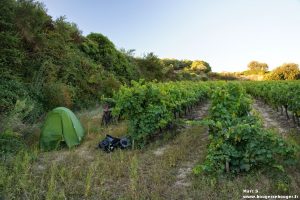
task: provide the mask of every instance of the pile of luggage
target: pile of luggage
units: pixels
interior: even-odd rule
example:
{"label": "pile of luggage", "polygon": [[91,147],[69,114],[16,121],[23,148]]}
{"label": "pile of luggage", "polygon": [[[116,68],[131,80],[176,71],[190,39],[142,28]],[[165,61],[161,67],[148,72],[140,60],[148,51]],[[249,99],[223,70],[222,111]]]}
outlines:
{"label": "pile of luggage", "polygon": [[114,151],[114,149],[118,148],[122,149],[126,149],[130,147],[131,145],[130,141],[129,139],[125,137],[119,138],[114,137],[110,135],[106,135],[106,138],[99,143],[98,147],[108,153]]}

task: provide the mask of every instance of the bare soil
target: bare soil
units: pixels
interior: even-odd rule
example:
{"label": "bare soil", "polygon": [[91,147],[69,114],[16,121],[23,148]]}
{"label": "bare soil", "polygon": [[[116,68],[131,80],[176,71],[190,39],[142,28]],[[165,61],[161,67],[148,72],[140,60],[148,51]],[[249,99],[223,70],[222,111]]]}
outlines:
{"label": "bare soil", "polygon": [[[191,186],[191,184],[190,180],[187,179],[189,174],[191,174],[192,170],[192,169],[195,165],[200,159],[199,157],[198,159],[194,159],[181,164],[182,165],[179,169],[176,178],[178,179],[177,180],[174,185],[176,187],[182,188]],[[186,119],[193,120],[201,120],[206,117],[208,113],[209,105],[207,102],[206,104],[196,107],[187,117],[186,115]],[[202,137],[200,140],[204,142],[204,144],[206,144],[208,140],[208,130],[206,130],[205,135],[204,133]],[[195,152],[190,152],[193,153]]]}
{"label": "bare soil", "polygon": [[286,116],[277,111],[268,105],[259,100],[255,100],[253,103],[253,108],[259,112],[263,119],[264,127],[276,130],[284,137],[286,137],[288,133],[293,133],[300,134],[300,128],[294,125],[292,119],[288,120],[287,120]]}

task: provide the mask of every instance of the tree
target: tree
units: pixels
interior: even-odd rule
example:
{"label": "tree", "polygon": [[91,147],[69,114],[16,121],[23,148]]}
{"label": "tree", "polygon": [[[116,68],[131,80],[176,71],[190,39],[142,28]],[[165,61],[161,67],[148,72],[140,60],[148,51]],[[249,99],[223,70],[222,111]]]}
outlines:
{"label": "tree", "polygon": [[25,52],[23,48],[22,39],[21,34],[18,32],[17,27],[15,22],[16,14],[17,2],[10,0],[1,0],[0,3],[0,48],[0,72],[1,76],[13,76],[13,74],[21,74],[20,72],[22,69],[22,63],[24,62]]}
{"label": "tree", "polygon": [[154,80],[154,79],[158,80],[162,80],[164,75],[163,71],[164,67],[163,63],[153,52],[147,54],[142,58],[137,58],[135,59],[140,71],[143,76],[142,78],[143,78],[146,80]]}
{"label": "tree", "polygon": [[190,68],[194,71],[207,73],[211,71],[211,67],[210,67],[209,63],[206,62],[201,60],[196,60],[194,61],[193,61]]}
{"label": "tree", "polygon": [[[101,64],[104,68],[106,70],[113,72],[117,76],[121,78],[122,82],[127,82],[125,81],[138,78],[138,73],[136,69],[135,63],[130,59],[128,57],[125,53],[116,49],[114,44],[105,36],[99,33],[92,33],[87,35],[86,39],[83,43],[81,47],[84,52],[92,59],[98,64]],[[128,52],[133,53],[134,51]]]}
{"label": "tree", "polygon": [[284,63],[284,64],[280,66],[275,69],[269,74],[265,77],[265,79],[270,80],[295,80],[300,78],[300,74],[299,65],[294,63]]}
{"label": "tree", "polygon": [[248,65],[248,71],[249,71],[255,74],[264,73],[266,73],[268,70],[268,65],[265,63],[261,63],[257,61],[251,61]]}
{"label": "tree", "polygon": [[177,70],[184,69],[186,67],[190,66],[192,63],[192,61],[190,60],[179,60],[175,59],[165,58],[166,59],[161,59],[161,60],[166,67],[171,66],[175,69],[173,70]]}

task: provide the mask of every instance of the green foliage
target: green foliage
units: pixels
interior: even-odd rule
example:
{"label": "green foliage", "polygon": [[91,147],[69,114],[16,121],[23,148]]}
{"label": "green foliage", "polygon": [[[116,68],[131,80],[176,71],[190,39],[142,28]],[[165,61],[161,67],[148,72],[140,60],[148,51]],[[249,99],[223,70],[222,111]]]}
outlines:
{"label": "green foliage", "polygon": [[171,66],[174,70],[178,70],[183,69],[190,66],[191,65],[193,61],[189,60],[183,60],[171,59],[165,58],[167,59],[161,59],[162,63],[166,66]]}
{"label": "green foliage", "polygon": [[127,80],[136,79],[137,73],[135,65],[121,52],[117,50],[112,42],[106,37],[101,34],[97,33],[92,33],[87,36],[85,41],[83,42],[82,47],[83,51],[92,59],[103,66],[106,70],[114,72],[116,76],[117,75],[123,78],[123,81]]}
{"label": "green foliage", "polygon": [[43,111],[43,109],[36,95],[32,92],[31,88],[25,86],[17,80],[13,80],[2,78],[0,78],[0,91],[1,89],[0,98],[0,130],[3,130],[19,122],[32,122],[39,116],[40,116]]}
{"label": "green foliage", "polygon": [[108,98],[102,97],[101,100],[101,104],[106,105],[110,106],[108,107],[111,108],[115,107],[116,103],[116,101],[112,98]]}
{"label": "green foliage", "polygon": [[44,87],[45,102],[46,100],[45,105],[48,105],[50,110],[56,107],[63,106],[68,108],[72,108],[73,104],[74,93],[74,89],[70,88],[71,87],[67,85],[62,83],[52,83]]}
{"label": "green foliage", "polygon": [[[14,108],[17,101],[26,101],[26,105],[32,108],[32,112],[25,117],[26,121],[34,122],[42,113],[57,106],[64,106],[76,109],[85,108],[96,104],[101,96],[111,97],[119,89],[121,84],[130,84],[130,81],[142,78],[146,80],[157,80],[162,81],[179,79],[174,70],[190,65],[192,61],[186,60],[181,61],[175,60],[161,60],[151,52],[142,58],[133,58],[133,50],[128,51],[116,49],[115,45],[104,35],[97,33],[92,33],[85,37],[74,23],[67,22],[64,16],[54,20],[47,13],[42,3],[32,0],[2,0],[0,4],[0,75],[0,120],[5,119]],[[203,80],[207,79],[206,75],[196,76],[193,80]]]}
{"label": "green foliage", "polygon": [[209,72],[211,72],[211,68],[209,64],[207,62],[199,60],[194,60],[196,61],[190,61],[185,63],[187,64],[191,64],[183,68],[183,70],[176,70],[177,80],[189,80],[198,81],[200,80],[205,81],[209,80],[208,75]]}
{"label": "green foliage", "polygon": [[197,72],[202,72],[207,73],[211,71],[211,67],[210,66],[207,62],[200,60],[197,60],[193,61],[190,67],[191,70]]}
{"label": "green foliage", "polygon": [[116,105],[113,111],[113,115],[117,116],[120,115],[129,120],[129,133],[135,142],[142,146],[146,143],[150,136],[154,134],[159,129],[166,127],[175,117],[176,113],[183,111],[188,106],[190,106],[206,98],[208,90],[208,88],[204,83],[196,82],[178,82],[158,83],[150,82],[146,83],[142,81],[138,82],[132,81],[132,87],[122,86],[118,92],[114,97],[116,101]]}
{"label": "green foliage", "polygon": [[296,155],[296,148],[282,139],[271,131],[264,130],[260,121],[257,117],[250,114],[251,108],[251,101],[250,99],[241,85],[237,83],[229,83],[216,89],[212,95],[212,104],[210,112],[209,129],[210,127],[210,136],[211,142],[208,149],[208,153],[205,162],[202,166],[198,166],[193,170],[197,174],[201,173],[202,171],[212,173],[223,173],[225,170],[234,173],[238,173],[248,171],[256,168],[270,166],[268,167],[277,166],[283,159],[286,163],[290,163],[294,162]]}
{"label": "green foliage", "polygon": [[4,0],[0,2],[0,30],[1,28],[0,37],[0,73],[2,76],[11,74],[14,71],[19,71],[25,55],[24,49],[22,47],[22,39],[17,30],[16,31],[15,18],[16,6],[16,2],[11,0]]}
{"label": "green foliage", "polygon": [[56,106],[64,106],[76,108],[83,108],[95,104],[103,94],[104,95],[111,97],[114,91],[118,90],[121,83],[129,82],[129,80],[139,78],[136,65],[133,59],[116,49],[111,41],[101,34],[91,34],[87,37],[82,36],[80,31],[77,26],[73,23],[66,22],[64,16],[54,20],[46,13],[46,10],[41,3],[30,0],[14,1],[16,0],[5,0],[0,2],[0,26],[1,30],[0,37],[0,86],[1,90],[0,99],[0,120],[5,118],[13,110],[17,100],[23,101],[25,98],[27,103],[34,105],[30,117],[31,123],[38,118],[43,112]]}
{"label": "green foliage", "polygon": [[6,160],[10,157],[15,155],[21,150],[25,148],[26,148],[26,146],[23,140],[19,135],[15,133],[10,130],[7,130],[1,133],[0,134],[0,158],[1,162],[2,162]]}
{"label": "green foliage", "polygon": [[[26,196],[34,190],[31,178],[31,172],[30,170],[32,166],[32,162],[36,157],[36,152],[32,152],[28,149],[24,148],[19,148],[18,152],[14,152],[14,156],[12,159],[8,159],[4,162],[0,162],[0,175],[1,179],[0,184],[0,197],[3,197],[5,199],[18,199]],[[17,149],[17,144],[18,143],[14,143],[16,146],[12,148]]]}
{"label": "green foliage", "polygon": [[0,79],[0,91],[1,89],[0,98],[0,112],[7,113],[11,110],[12,110],[16,102],[19,98],[25,98],[28,96],[28,92],[26,87],[21,83],[16,80],[12,80],[1,78]]}
{"label": "green foliage", "polygon": [[248,65],[248,71],[245,72],[246,75],[255,74],[263,74],[267,72],[268,70],[268,65],[265,63],[261,63],[257,61],[251,61]]}
{"label": "green foliage", "polygon": [[101,90],[103,95],[110,97],[112,97],[114,93],[114,92],[118,91],[121,85],[121,83],[114,75],[110,74],[102,80],[102,85],[100,86],[100,90]]}
{"label": "green foliage", "polygon": [[296,80],[300,78],[300,74],[299,65],[294,63],[285,63],[279,67],[273,70],[273,71],[266,75],[265,79],[268,80]]}
{"label": "green foliage", "polygon": [[160,59],[155,55],[153,53],[149,53],[142,58],[138,58],[137,57],[136,62],[141,74],[142,74],[142,78],[148,81],[157,80],[163,80],[164,76],[162,75],[164,75],[162,69],[163,71],[164,66]]}
{"label": "green foliage", "polygon": [[[153,56],[156,57],[151,53],[144,57],[144,62],[140,62],[137,58],[137,63],[139,64],[142,74],[147,74],[143,79],[150,80],[154,80],[152,79],[168,81],[181,80],[191,80],[196,81],[201,80],[205,81],[209,79],[207,73],[211,71],[211,67],[207,62],[198,60],[193,61],[189,60],[185,60],[169,59],[168,58],[162,59],[153,59]],[[151,79],[147,79],[153,70],[157,75]],[[148,58],[148,62],[145,62],[147,60]]]}
{"label": "green foliage", "polygon": [[264,81],[262,82],[244,82],[243,84],[249,93],[255,97],[263,99],[264,101],[275,108],[281,108],[283,107],[288,110],[292,111],[295,116],[298,117],[300,116],[300,82],[298,81]]}
{"label": "green foliage", "polygon": [[182,80],[183,82],[183,80],[198,81],[206,81],[210,79],[208,78],[207,74],[203,73],[196,73],[185,68],[185,69],[177,73],[177,78],[178,80]]}

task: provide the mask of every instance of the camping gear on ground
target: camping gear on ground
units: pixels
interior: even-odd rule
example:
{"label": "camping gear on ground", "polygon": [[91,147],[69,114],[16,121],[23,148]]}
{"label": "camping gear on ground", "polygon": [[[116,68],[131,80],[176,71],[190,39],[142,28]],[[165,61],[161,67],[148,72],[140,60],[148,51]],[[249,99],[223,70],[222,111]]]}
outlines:
{"label": "camping gear on ground", "polygon": [[115,138],[109,135],[106,135],[106,138],[100,142],[98,146],[100,146],[98,147],[104,150],[104,151],[109,152],[113,151],[114,149],[118,147],[120,140],[119,138]]}
{"label": "camping gear on ground", "polygon": [[49,112],[47,116],[44,124],[42,130],[40,140],[40,145],[41,149],[45,150],[49,150],[56,149],[63,140],[67,145],[70,148],[74,146],[79,145],[83,138],[85,133],[83,128],[80,122],[72,111],[67,108],[63,107],[58,107]]}
{"label": "camping gear on ground", "polygon": [[120,147],[121,149],[125,149],[129,147],[130,145],[130,140],[128,138],[124,137],[125,138],[121,138],[120,141]]}
{"label": "camping gear on ground", "polygon": [[112,136],[110,135],[106,135],[106,138],[99,143],[98,147],[108,153],[113,151],[114,149],[120,147],[118,148],[124,149],[128,148],[130,145],[130,141],[129,139],[125,137],[120,139]]}

